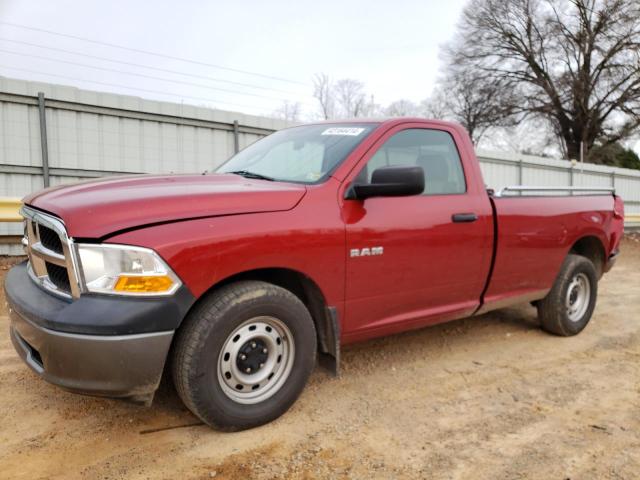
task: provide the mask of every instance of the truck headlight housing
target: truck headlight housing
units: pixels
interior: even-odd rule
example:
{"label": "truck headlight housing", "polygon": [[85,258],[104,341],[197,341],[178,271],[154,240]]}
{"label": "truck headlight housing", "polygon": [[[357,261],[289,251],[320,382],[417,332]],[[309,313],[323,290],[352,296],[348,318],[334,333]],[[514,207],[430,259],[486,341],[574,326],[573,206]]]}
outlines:
{"label": "truck headlight housing", "polygon": [[108,244],[76,244],[84,290],[88,292],[137,296],[152,296],[173,294],[181,285],[180,280],[159,256],[152,250],[140,247]]}

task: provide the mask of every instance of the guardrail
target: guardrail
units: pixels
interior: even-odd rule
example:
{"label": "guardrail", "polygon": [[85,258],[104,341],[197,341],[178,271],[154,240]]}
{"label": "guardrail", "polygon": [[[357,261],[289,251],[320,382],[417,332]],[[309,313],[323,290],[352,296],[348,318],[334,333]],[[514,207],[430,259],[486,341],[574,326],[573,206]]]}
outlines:
{"label": "guardrail", "polygon": [[21,200],[19,198],[5,197],[0,197],[0,222],[22,222],[23,219],[19,212],[22,204]]}
{"label": "guardrail", "polygon": [[[20,198],[4,197],[0,197],[0,222],[22,222],[23,219],[19,212],[22,204]],[[0,245],[20,245],[22,237],[21,235],[0,235]]]}
{"label": "guardrail", "polygon": [[632,228],[640,228],[640,214],[627,214],[629,215],[625,215],[625,227]]}

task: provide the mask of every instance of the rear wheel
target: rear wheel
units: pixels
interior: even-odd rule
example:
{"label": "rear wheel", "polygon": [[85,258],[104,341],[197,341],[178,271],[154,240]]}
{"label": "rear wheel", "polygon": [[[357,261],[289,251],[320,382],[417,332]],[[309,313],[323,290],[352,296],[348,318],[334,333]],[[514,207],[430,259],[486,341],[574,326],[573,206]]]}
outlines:
{"label": "rear wheel", "polygon": [[595,307],[597,292],[597,275],[593,263],[588,259],[579,255],[569,254],[562,265],[561,270],[549,294],[537,303],[538,315],[543,329],[556,335],[567,336],[575,335],[584,329],[588,323]]}
{"label": "rear wheel", "polygon": [[177,391],[187,407],[207,424],[224,430],[240,430],[264,424],[282,415],[294,402],[301,392],[315,364],[316,338],[314,323],[304,304],[288,290],[265,282],[255,281],[242,281],[222,287],[206,298],[190,313],[177,335],[173,358],[173,376]]}

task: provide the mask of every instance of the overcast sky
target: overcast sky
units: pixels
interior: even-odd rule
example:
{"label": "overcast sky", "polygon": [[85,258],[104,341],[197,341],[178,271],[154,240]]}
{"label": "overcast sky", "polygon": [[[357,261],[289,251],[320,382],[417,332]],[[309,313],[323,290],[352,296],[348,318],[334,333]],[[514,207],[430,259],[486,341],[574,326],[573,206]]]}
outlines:
{"label": "overcast sky", "polygon": [[[402,97],[418,102],[429,95],[437,77],[439,45],[451,38],[465,0],[397,0],[393,2],[354,0],[292,1],[280,0],[231,2],[195,0],[170,1],[80,0],[0,0],[0,75],[72,85],[87,89],[116,92],[163,100],[205,105],[257,114],[273,112],[285,100],[301,102],[307,111],[315,108],[310,81],[315,73],[324,72],[335,78],[354,78],[362,81],[378,103],[385,104]],[[108,62],[105,58],[127,63]],[[68,35],[60,36],[42,30]],[[165,56],[140,52],[154,52]]]}

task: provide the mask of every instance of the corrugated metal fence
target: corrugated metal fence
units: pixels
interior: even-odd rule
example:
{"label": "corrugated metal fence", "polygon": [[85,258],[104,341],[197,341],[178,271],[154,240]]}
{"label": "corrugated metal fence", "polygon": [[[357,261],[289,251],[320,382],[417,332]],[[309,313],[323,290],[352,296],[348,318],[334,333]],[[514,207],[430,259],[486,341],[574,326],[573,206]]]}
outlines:
{"label": "corrugated metal fence", "polygon": [[[260,138],[288,125],[280,120],[181,104],[147,100],[136,97],[89,91],[57,85],[0,78],[0,197],[20,197],[44,187],[102,176],[133,173],[196,172],[211,171],[234,153]],[[21,226],[14,224],[0,224],[0,238],[16,242],[6,236],[21,235]],[[21,252],[19,247],[0,245],[0,254]]]}
{"label": "corrugated metal fence", "polygon": [[488,186],[496,189],[510,185],[537,186],[611,187],[616,188],[616,193],[625,200],[625,214],[640,214],[640,170],[636,170],[590,164],[583,164],[562,160],[515,154],[489,152],[480,150],[478,155],[485,180]]}
{"label": "corrugated metal fence", "polygon": [[[21,197],[45,186],[71,182],[88,178],[127,173],[200,172],[213,169],[237,151],[261,137],[286,126],[285,121],[180,104],[147,100],[135,97],[88,91],[49,84],[0,78],[0,197]],[[640,171],[591,165],[575,165],[567,161],[520,155],[479,151],[479,156],[487,185],[494,188],[511,185],[560,186],[613,186],[624,199],[627,213],[640,213]],[[0,224],[0,239],[16,236],[21,234],[20,224]],[[20,247],[13,245],[0,245],[0,254],[19,253]]]}

